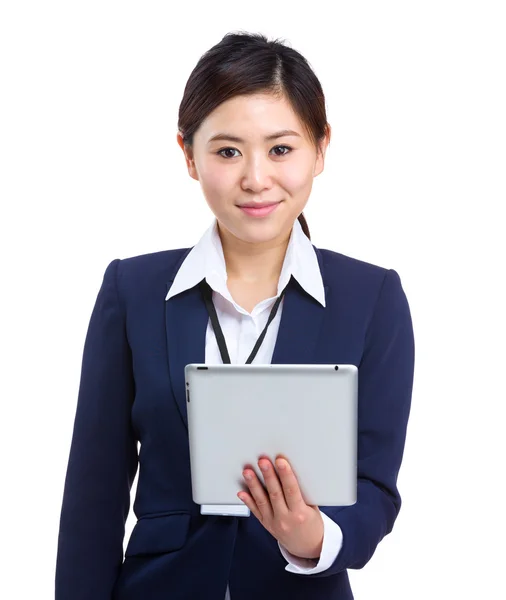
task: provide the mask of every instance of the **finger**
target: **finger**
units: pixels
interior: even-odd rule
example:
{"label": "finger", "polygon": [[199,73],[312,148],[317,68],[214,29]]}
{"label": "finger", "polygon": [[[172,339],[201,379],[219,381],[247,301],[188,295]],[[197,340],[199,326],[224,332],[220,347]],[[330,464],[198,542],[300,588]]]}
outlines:
{"label": "finger", "polygon": [[300,509],[301,505],[305,505],[297,478],[289,462],[284,458],[278,458],[276,461],[276,465],[279,474],[279,478],[285,499],[286,505],[290,511]]}
{"label": "finger", "polygon": [[274,515],[277,516],[285,515],[289,511],[284,495],[283,488],[273,465],[269,459],[261,458],[258,463],[263,475],[267,491]]}
{"label": "finger", "polygon": [[259,521],[262,521],[262,516],[255,502],[250,494],[246,492],[242,491],[237,493],[237,495],[242,502],[246,505]]}
{"label": "finger", "polygon": [[261,482],[252,469],[245,469],[243,472],[244,479],[251,495],[262,518],[258,517],[262,522],[272,519],[273,513],[271,504],[267,494]]}

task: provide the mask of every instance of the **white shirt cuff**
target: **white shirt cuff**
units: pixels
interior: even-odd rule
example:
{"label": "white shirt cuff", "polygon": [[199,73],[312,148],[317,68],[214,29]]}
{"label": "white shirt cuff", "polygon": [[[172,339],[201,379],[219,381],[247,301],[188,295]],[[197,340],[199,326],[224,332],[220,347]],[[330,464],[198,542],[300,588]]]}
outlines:
{"label": "white shirt cuff", "polygon": [[328,569],[333,563],[337,557],[341,549],[343,541],[343,536],[342,531],[338,524],[331,519],[324,513],[320,511],[324,525],[324,534],[321,554],[319,559],[307,559],[294,556],[290,553],[278,542],[281,553],[288,563],[284,570],[297,574],[314,574]]}

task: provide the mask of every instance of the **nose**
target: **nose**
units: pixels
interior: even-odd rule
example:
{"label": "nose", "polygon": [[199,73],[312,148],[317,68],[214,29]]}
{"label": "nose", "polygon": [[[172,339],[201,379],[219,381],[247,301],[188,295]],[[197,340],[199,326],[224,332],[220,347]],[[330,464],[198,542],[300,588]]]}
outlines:
{"label": "nose", "polygon": [[247,158],[244,162],[244,171],[242,177],[242,188],[255,192],[259,192],[264,189],[268,188],[272,186],[273,170],[273,165],[269,158],[259,153],[257,153]]}

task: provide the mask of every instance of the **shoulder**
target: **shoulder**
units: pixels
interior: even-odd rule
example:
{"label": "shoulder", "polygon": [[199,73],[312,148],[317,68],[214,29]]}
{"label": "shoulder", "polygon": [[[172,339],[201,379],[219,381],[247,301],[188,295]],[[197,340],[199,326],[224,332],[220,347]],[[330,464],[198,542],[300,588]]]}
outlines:
{"label": "shoulder", "polygon": [[138,255],[121,259],[121,264],[120,268],[125,275],[130,276],[134,276],[140,273],[147,273],[160,274],[168,278],[172,278],[175,274],[174,269],[178,268],[180,263],[191,248],[180,248],[160,251]]}
{"label": "shoulder", "polygon": [[331,296],[338,306],[356,312],[362,311],[371,317],[374,310],[380,305],[386,305],[394,309],[407,304],[400,276],[397,271],[391,268],[368,262],[330,250],[314,247],[318,257],[324,283],[332,291]]}
{"label": "shoulder", "polygon": [[167,283],[173,279],[180,265],[191,249],[190,247],[153,252],[124,258],[117,258],[109,262],[105,272],[105,278],[112,277],[121,293],[135,293],[143,290],[147,291],[154,288],[164,289]]}
{"label": "shoulder", "polygon": [[368,286],[373,285],[381,285],[386,275],[392,269],[372,263],[368,262],[334,251],[322,248],[314,248],[319,259],[322,275],[327,285],[343,285],[343,283],[357,285],[364,285]]}

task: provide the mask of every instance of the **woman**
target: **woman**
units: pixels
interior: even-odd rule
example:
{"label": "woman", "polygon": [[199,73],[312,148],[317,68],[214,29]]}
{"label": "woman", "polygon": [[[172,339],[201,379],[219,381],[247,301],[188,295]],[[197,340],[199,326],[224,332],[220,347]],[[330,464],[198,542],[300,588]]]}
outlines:
{"label": "woman", "polygon": [[[84,352],[80,388],[62,506],[56,574],[56,600],[153,600],[160,599],[251,600],[260,598],[347,600],[353,598],[346,569],[359,569],[368,562],[381,539],[391,531],[402,502],[396,484],[402,457],[411,399],[414,363],[414,339],[409,307],[397,272],[312,246],[303,213],[315,176],[322,172],[330,133],[321,85],[305,59],[297,51],[259,35],[229,34],[202,57],[189,78],[180,107],[177,140],[182,149],[190,176],[200,182],[204,196],[216,218],[196,247],[152,253],[109,263],[89,324]],[[358,501],[351,507],[306,506],[288,462],[261,460],[266,483],[265,490],[250,468],[243,472],[248,491],[237,495],[251,511],[250,517],[216,515],[192,502],[183,366],[189,363],[220,363],[225,358],[202,297],[209,289],[232,363],[245,363],[279,296],[285,292],[253,362],[258,363],[347,363],[359,366]],[[124,525],[130,508],[130,488],[140,464],[134,511],[138,519],[123,556]]]}

